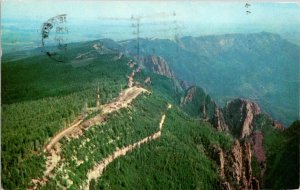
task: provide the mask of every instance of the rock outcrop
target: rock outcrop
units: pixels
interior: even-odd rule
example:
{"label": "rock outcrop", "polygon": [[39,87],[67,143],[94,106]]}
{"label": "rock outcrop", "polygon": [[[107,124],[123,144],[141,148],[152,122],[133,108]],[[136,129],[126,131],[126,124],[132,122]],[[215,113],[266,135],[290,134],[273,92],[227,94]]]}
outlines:
{"label": "rock outcrop", "polygon": [[225,122],[224,116],[221,110],[217,107],[216,106],[215,111],[213,118],[211,120],[212,125],[219,131],[227,131],[229,130],[228,126]]}
{"label": "rock outcrop", "polygon": [[186,91],[185,95],[181,98],[180,105],[183,109],[184,110],[192,116],[193,116],[206,121],[211,121],[214,116],[214,112],[216,107],[217,107],[214,101],[205,92],[202,88],[196,86],[192,86]]}
{"label": "rock outcrop", "polygon": [[[251,136],[250,142],[251,142],[252,149],[254,158],[255,158],[259,165],[260,169],[260,179],[262,179],[266,168],[266,156],[263,144],[263,141],[264,137],[262,131],[255,131]],[[256,178],[255,180],[257,180]]]}
{"label": "rock outcrop", "polygon": [[145,84],[151,84],[151,78],[148,76],[144,81]]}
{"label": "rock outcrop", "polygon": [[219,175],[223,181],[224,180],[226,179],[224,171],[225,159],[225,154],[223,150],[219,147],[218,146],[213,146],[212,149],[213,156],[212,154],[213,160],[215,160],[218,166],[218,171]]}
{"label": "rock outcrop", "polygon": [[243,125],[241,133],[241,138],[243,138],[250,135],[252,132],[252,123],[254,116],[260,114],[260,109],[257,104],[253,102],[245,101],[246,112],[246,116],[245,116]]}
{"label": "rock outcrop", "polygon": [[230,130],[234,136],[242,139],[251,135],[253,131],[253,121],[255,117],[261,113],[259,106],[254,102],[252,102],[248,100],[239,99],[235,99],[235,100],[228,102],[226,107],[225,108],[225,114],[226,112],[225,120]]}
{"label": "rock outcrop", "polygon": [[213,126],[215,128],[219,131],[227,131],[229,130],[228,126],[225,121],[224,115],[222,111],[210,97],[210,96],[205,93],[204,90],[199,87],[193,86],[187,90],[185,94],[181,99],[180,105],[188,112],[192,115],[199,117],[205,120],[205,121],[209,121]]}
{"label": "rock outcrop", "polygon": [[142,61],[145,68],[155,73],[165,76],[169,78],[174,78],[174,74],[169,67],[167,63],[162,57],[152,55],[150,56],[144,57]]}
{"label": "rock outcrop", "polygon": [[281,130],[284,130],[285,129],[283,125],[279,122],[275,120],[274,119],[273,123],[274,128]]}
{"label": "rock outcrop", "polygon": [[252,175],[251,160],[252,156],[251,151],[251,147],[250,143],[246,142],[240,143],[239,140],[236,140],[231,150],[225,153],[221,148],[214,146],[213,151],[214,149],[214,158],[219,168],[218,172],[221,180],[221,185],[222,189],[229,190],[244,190],[251,189],[252,183],[251,183],[253,178]]}
{"label": "rock outcrop", "polygon": [[194,86],[187,90],[186,95],[183,97],[182,98],[180,104],[181,106],[185,105],[190,102],[192,102],[193,99],[196,93],[196,87]]}
{"label": "rock outcrop", "polygon": [[240,180],[241,182],[243,172],[242,171],[243,161],[242,148],[239,142],[240,141],[235,141],[235,143],[230,153],[229,151],[228,157],[228,161],[226,165],[229,166],[226,173],[229,174],[230,177],[232,177],[232,181],[234,181],[238,184],[240,184]]}

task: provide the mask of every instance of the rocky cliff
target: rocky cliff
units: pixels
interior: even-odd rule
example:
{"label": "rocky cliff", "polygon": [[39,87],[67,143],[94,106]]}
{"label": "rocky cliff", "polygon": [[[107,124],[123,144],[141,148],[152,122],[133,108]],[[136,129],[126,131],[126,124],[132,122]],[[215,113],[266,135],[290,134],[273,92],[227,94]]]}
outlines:
{"label": "rocky cliff", "polygon": [[186,112],[193,116],[204,120],[209,121],[213,118],[214,118],[214,114],[215,110],[217,107],[215,103],[210,97],[210,96],[206,94],[202,88],[196,86],[192,86],[188,89],[187,89],[183,97],[181,98],[180,105]]}
{"label": "rocky cliff", "polygon": [[[242,99],[236,99],[229,102],[227,104],[223,109],[220,109],[212,99],[201,88],[194,86],[189,88],[181,99],[180,105],[187,113],[210,123],[218,132],[227,132],[233,135],[236,139],[231,149],[226,151],[221,149],[220,147],[214,146],[210,152],[212,159],[216,161],[221,182],[220,187],[227,190],[252,189],[259,189],[262,184],[267,165],[267,157],[264,137],[268,132],[265,131],[272,130],[281,131],[282,125],[267,115],[261,112],[260,107],[254,102]],[[255,175],[252,174],[253,168],[253,163],[255,166]]]}
{"label": "rocky cliff", "polygon": [[228,126],[225,121],[225,119],[223,113],[220,108],[216,107],[215,110],[215,112],[213,118],[211,120],[212,125],[219,131],[227,131],[229,130]]}
{"label": "rocky cliff", "polygon": [[264,139],[264,135],[262,131],[255,131],[251,136],[250,140],[253,152],[253,155],[258,163],[260,168],[260,179],[262,179],[266,168],[266,155],[263,144]]}
{"label": "rocky cliff", "polygon": [[182,97],[180,104],[181,106],[185,105],[190,102],[193,102],[191,101],[195,98],[196,92],[197,87],[193,86],[193,87],[187,90],[185,96]]}
{"label": "rocky cliff", "polygon": [[[238,140],[236,140],[231,150],[229,151],[224,151],[220,148],[215,146],[213,149],[214,158],[218,166],[219,170],[218,170],[221,182],[221,188],[227,190],[233,190],[238,189],[244,190],[251,189],[259,189],[259,182],[252,177],[252,173],[251,162],[252,158],[251,147],[250,143],[246,142],[241,142]],[[254,186],[257,187],[258,188],[254,188]]]}
{"label": "rocky cliff", "polygon": [[224,107],[225,116],[225,120],[228,125],[229,125],[229,129],[235,137],[242,138],[243,138],[247,137],[251,135],[253,131],[253,122],[255,117],[258,116],[261,112],[259,106],[254,102],[248,101],[250,100],[239,99],[235,99],[235,100],[228,102],[225,108]]}
{"label": "rocky cliff", "polygon": [[228,126],[225,121],[224,115],[222,111],[210,97],[210,96],[205,93],[204,90],[199,87],[193,86],[188,89],[187,90],[185,94],[181,99],[181,100],[180,104],[182,108],[190,114],[203,119],[210,122],[213,126],[215,128],[219,131],[229,131]]}
{"label": "rocky cliff", "polygon": [[162,57],[158,56],[150,55],[151,56],[147,56],[142,59],[142,62],[146,69],[158,74],[165,76],[169,78],[174,78],[174,74],[169,67],[167,63]]}
{"label": "rocky cliff", "polygon": [[[191,86],[186,82],[177,80],[163,58],[156,56],[147,56],[142,62],[145,67],[152,72],[162,75],[177,81],[178,83],[185,92],[180,100],[180,107],[190,115],[199,119],[210,123],[218,132],[227,132],[233,135],[236,139],[233,146],[230,150],[224,150],[217,146],[213,146],[213,154],[211,158],[216,161],[218,167],[218,171],[220,179],[220,188],[228,190],[251,189],[259,189],[263,182],[267,159],[264,144],[264,133],[262,129],[266,124],[270,124],[271,128],[283,129],[283,126],[278,121],[274,121],[271,117],[262,113],[260,108],[257,103],[247,100],[239,98],[228,102],[224,108],[219,108],[215,102],[211,98],[202,88],[195,86]],[[259,168],[259,174],[252,168],[257,163]],[[148,77],[145,81],[149,82]]]}

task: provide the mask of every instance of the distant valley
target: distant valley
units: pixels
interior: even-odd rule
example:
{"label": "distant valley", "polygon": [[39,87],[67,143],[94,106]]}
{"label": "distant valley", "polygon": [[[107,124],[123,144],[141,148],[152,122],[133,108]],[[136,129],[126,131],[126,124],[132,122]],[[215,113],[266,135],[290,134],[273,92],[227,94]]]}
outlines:
{"label": "distant valley", "polygon": [[153,55],[162,57],[173,71],[176,77],[191,84],[196,84],[204,88],[217,101],[219,105],[224,105],[229,100],[239,97],[250,99],[260,104],[263,110],[286,125],[287,126],[293,121],[299,117],[299,82],[300,78],[299,71],[299,57],[300,47],[283,39],[279,35],[263,32],[262,33],[246,34],[235,34],[195,37],[183,37],[176,40],[156,39],[144,39],[123,41],[116,44],[108,40],[103,41],[103,44],[119,49],[131,55],[137,55],[137,45],[139,45],[139,56],[143,57]]}

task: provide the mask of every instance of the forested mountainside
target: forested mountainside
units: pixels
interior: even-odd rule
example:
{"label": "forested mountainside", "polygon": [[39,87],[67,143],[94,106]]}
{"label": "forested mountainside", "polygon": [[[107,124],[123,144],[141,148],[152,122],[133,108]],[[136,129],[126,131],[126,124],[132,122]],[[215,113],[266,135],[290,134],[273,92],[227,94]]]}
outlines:
{"label": "forested mountainside", "polygon": [[140,56],[140,60],[115,50],[120,46],[113,47],[102,45],[104,40],[71,44],[67,52],[68,62],[59,64],[45,55],[35,54],[31,56],[27,51],[25,57],[3,56],[2,71],[2,101],[1,176],[3,189],[254,189],[259,187],[275,189],[299,187],[299,140],[299,120],[286,129],[259,108],[260,104],[246,99],[233,99],[223,107],[218,106],[215,102],[202,88],[177,78],[176,72],[165,58],[156,55]]}
{"label": "forested mountainside", "polygon": [[[215,35],[196,37],[183,37],[176,40],[160,39],[136,39],[118,42],[114,42],[110,40],[103,40],[102,43],[117,49],[131,55],[139,54],[139,56],[144,57],[151,55],[159,56],[167,62],[177,78],[202,87],[211,95],[220,106],[224,106],[227,101],[239,97],[252,100],[258,102],[262,109],[276,119],[281,121],[284,125],[289,126],[294,120],[298,119],[299,107],[299,57],[300,47],[282,38],[276,34],[261,32],[262,33]],[[139,46],[139,52],[137,52],[137,46]]]}

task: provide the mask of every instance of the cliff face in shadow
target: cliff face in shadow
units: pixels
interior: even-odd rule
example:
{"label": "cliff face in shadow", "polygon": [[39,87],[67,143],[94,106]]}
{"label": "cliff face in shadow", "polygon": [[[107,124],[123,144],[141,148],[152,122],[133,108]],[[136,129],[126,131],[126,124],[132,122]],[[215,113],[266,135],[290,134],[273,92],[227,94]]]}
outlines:
{"label": "cliff face in shadow", "polygon": [[150,55],[152,56],[147,56],[141,60],[146,69],[154,73],[159,74],[165,76],[169,78],[174,78],[174,73],[170,70],[169,66],[163,58],[158,56]]}

